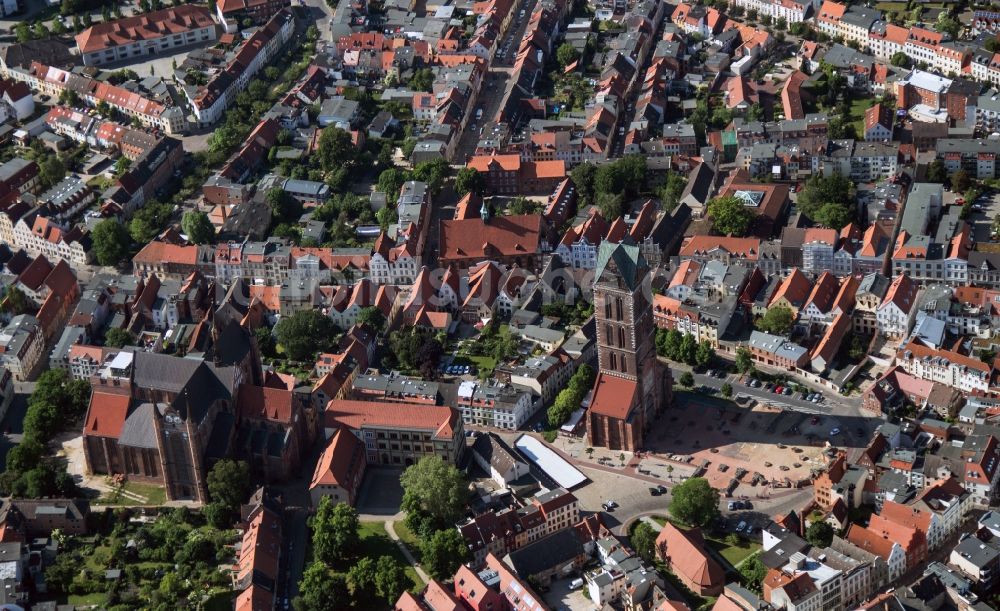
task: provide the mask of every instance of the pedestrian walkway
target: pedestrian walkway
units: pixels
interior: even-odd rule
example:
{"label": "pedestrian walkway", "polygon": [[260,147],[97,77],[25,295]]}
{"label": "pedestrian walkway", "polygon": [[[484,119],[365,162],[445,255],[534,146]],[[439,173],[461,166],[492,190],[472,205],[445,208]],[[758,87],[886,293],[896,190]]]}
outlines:
{"label": "pedestrian walkway", "polygon": [[419,565],[408,548],[399,538],[394,529],[395,517],[394,519],[385,521],[384,525],[386,531],[391,539],[395,542],[406,559],[414,569],[418,576],[422,579],[425,584],[430,582],[430,578]]}

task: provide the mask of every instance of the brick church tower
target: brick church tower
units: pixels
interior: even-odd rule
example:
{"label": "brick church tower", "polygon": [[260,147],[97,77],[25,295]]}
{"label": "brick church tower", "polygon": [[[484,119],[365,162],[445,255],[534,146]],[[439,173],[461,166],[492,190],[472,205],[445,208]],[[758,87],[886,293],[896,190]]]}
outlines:
{"label": "brick church tower", "polygon": [[655,357],[655,328],[650,301],[644,284],[650,270],[637,245],[625,242],[616,244],[605,242],[600,245],[593,289],[599,365],[587,418],[589,445],[618,450],[635,451],[642,448],[644,434],[671,399],[672,381],[670,369]]}

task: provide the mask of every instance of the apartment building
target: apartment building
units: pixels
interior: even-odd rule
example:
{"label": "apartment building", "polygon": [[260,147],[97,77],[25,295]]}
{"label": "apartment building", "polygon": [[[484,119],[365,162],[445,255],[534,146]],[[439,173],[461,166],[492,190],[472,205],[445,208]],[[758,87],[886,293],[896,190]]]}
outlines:
{"label": "apartment building", "polygon": [[976,391],[988,392],[993,372],[993,366],[975,358],[949,350],[929,348],[915,340],[912,340],[898,350],[897,362],[906,372],[916,377],[954,387],[966,393]]}
{"label": "apartment building", "polygon": [[531,393],[507,384],[493,382],[481,383],[474,381],[463,381],[459,386],[457,397],[457,406],[461,411],[463,421],[467,424],[474,424],[482,426],[491,426],[514,431],[530,418],[539,404],[533,400]]}
{"label": "apartment building", "polygon": [[75,40],[84,65],[93,66],[160,54],[174,48],[200,43],[209,43],[216,39],[216,25],[207,7],[193,4],[185,4],[173,7],[111,21],[98,23],[77,34]]}

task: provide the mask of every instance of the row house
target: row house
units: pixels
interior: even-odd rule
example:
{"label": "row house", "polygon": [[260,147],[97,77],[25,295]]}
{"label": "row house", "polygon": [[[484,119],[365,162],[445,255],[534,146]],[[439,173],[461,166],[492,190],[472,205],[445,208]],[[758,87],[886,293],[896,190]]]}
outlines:
{"label": "row house", "polygon": [[45,342],[39,321],[33,316],[26,314],[14,316],[9,323],[0,330],[0,362],[17,381],[26,381],[32,376],[43,359],[45,352]]}
{"label": "row house", "polygon": [[13,230],[13,240],[10,244],[22,248],[33,255],[41,255],[52,260],[65,260],[76,266],[85,266],[89,264],[92,252],[89,237],[77,226],[69,227],[39,213],[19,219]]}
{"label": "row house", "polygon": [[993,366],[980,360],[951,350],[930,348],[915,340],[911,340],[897,351],[897,363],[908,373],[916,377],[951,386],[967,393],[975,391],[989,392],[993,371]]}
{"label": "row house", "polygon": [[115,183],[107,188],[101,195],[102,211],[110,215],[128,218],[149,200],[159,195],[169,181],[178,177],[177,173],[184,163],[184,150],[181,140],[169,137],[163,137],[156,144],[133,162],[125,173],[118,177]]}
{"label": "row house", "polygon": [[295,28],[295,21],[291,11],[283,9],[272,17],[265,26],[255,31],[241,46],[227,66],[210,80],[206,85],[194,88],[188,86],[183,89],[199,126],[209,126],[217,122],[236,95],[245,89],[251,79],[265,66],[269,64],[291,38]]}
{"label": "row house", "polygon": [[868,45],[869,34],[875,24],[882,18],[879,11],[856,5],[849,6],[830,0],[824,0],[817,14],[816,21],[820,31],[831,37],[841,36],[845,41],[854,41],[863,47]]}
{"label": "row house", "polygon": [[855,306],[852,314],[853,332],[867,336],[873,336],[878,330],[877,313],[884,300],[890,284],[890,280],[881,274],[872,272],[864,275],[859,283],[855,296]]}
{"label": "row house", "polygon": [[811,18],[819,6],[819,2],[814,0],[799,2],[792,0],[736,0],[735,5],[743,8],[747,11],[754,10],[760,17],[770,16],[772,20],[785,19],[788,24],[803,22]]}
{"label": "row house", "polygon": [[886,291],[884,299],[875,311],[875,324],[877,331],[889,339],[898,340],[902,339],[908,335],[913,325],[917,310],[917,298],[919,287],[905,273],[895,277]]}
{"label": "row house", "polygon": [[936,158],[943,162],[950,175],[961,168],[979,180],[997,178],[997,157],[1000,152],[1000,141],[987,139],[938,139],[936,146]]}
{"label": "row house", "polygon": [[895,54],[903,52],[909,40],[910,29],[880,20],[874,23],[869,34],[867,47],[874,57],[883,62],[889,62]]}
{"label": "row house", "polygon": [[498,365],[494,373],[496,378],[502,382],[529,389],[534,396],[536,401],[540,400],[542,404],[549,404],[553,401],[560,390],[567,385],[575,370],[577,364],[561,349],[557,349],[551,353],[543,356],[535,356],[528,359],[522,364],[514,365]]}
{"label": "row house", "polygon": [[137,121],[147,128],[159,129],[167,134],[184,133],[187,129],[187,120],[181,107],[166,104],[153,97],[83,75],[71,72],[37,62],[33,62],[28,69],[10,67],[8,73],[11,78],[25,83],[34,90],[57,98],[65,89],[76,93],[81,100],[90,107],[94,107],[103,102],[121,114]]}
{"label": "row house", "polygon": [[458,524],[457,528],[471,551],[473,566],[481,566],[489,554],[506,554],[550,535],[564,528],[577,524],[580,519],[579,503],[575,496],[563,488],[557,488],[533,497],[521,507],[515,500],[506,507],[485,512]]}
{"label": "row house", "polygon": [[205,201],[211,204],[222,206],[233,206],[247,203],[254,192],[254,186],[251,179],[266,160],[269,152],[276,144],[281,129],[279,124],[272,119],[263,119],[249,134],[238,151],[233,154],[220,169],[208,178],[202,188]]}
{"label": "row house", "polygon": [[459,386],[457,396],[457,408],[461,411],[463,422],[483,426],[491,426],[508,430],[516,430],[531,417],[539,404],[534,401],[531,394],[513,386],[494,382],[482,383],[471,381],[464,381]]}

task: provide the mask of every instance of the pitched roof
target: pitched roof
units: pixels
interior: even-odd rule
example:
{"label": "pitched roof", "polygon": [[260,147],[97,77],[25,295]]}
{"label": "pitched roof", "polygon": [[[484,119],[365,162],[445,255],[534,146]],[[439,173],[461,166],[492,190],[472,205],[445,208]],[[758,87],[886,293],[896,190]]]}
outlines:
{"label": "pitched roof", "polygon": [[715,250],[723,250],[733,256],[757,261],[760,251],[760,240],[756,238],[742,238],[702,235],[695,235],[688,239],[680,249],[680,256],[687,257],[706,255]]}
{"label": "pitched roof", "polygon": [[198,247],[194,245],[182,246],[156,241],[151,241],[134,256],[133,261],[149,264],[158,264],[165,263],[184,264],[192,266],[197,265]]}
{"label": "pitched roof", "polygon": [[453,439],[460,422],[459,411],[451,407],[393,402],[363,401],[342,399],[333,399],[328,404],[324,413],[325,422],[327,427],[342,425],[355,430],[360,430],[367,426],[431,431],[437,439]]}
{"label": "pitched roof", "polygon": [[602,372],[597,374],[590,406],[590,412],[602,415],[624,420],[633,406],[637,389],[637,383],[633,380],[606,374]]}
{"label": "pitched roof", "polygon": [[480,218],[441,221],[440,230],[440,258],[444,260],[456,259],[483,258],[489,259],[498,256],[525,256],[539,253],[543,229],[543,220],[541,215],[513,215],[493,217],[486,223]]}
{"label": "pitched roof", "polygon": [[725,583],[725,573],[721,566],[711,557],[705,549],[704,539],[699,529],[684,530],[677,527],[668,521],[660,532],[656,539],[656,550],[664,550],[665,556],[669,558],[671,569],[676,572],[686,577],[689,581],[705,588],[721,585]]}
{"label": "pitched roof", "polygon": [[82,53],[90,53],[117,46],[135,44],[139,41],[152,40],[168,36],[177,35],[192,30],[216,26],[211,17],[211,10],[206,7],[192,4],[185,4],[179,6],[107,22],[98,23],[76,35],[77,45]]}
{"label": "pitched roof", "polygon": [[789,303],[797,307],[805,305],[806,301],[809,296],[812,289],[812,283],[804,273],[797,267],[792,269],[788,276],[782,280],[772,295],[769,305],[776,303],[779,299],[783,298]]}
{"label": "pitched roof", "polygon": [[287,424],[291,424],[293,420],[293,408],[294,394],[285,388],[263,387],[245,384],[239,387],[236,406],[242,418],[271,420]]}
{"label": "pitched roof", "polygon": [[309,487],[310,490],[320,485],[335,485],[348,490],[355,478],[358,470],[364,468],[365,458],[365,451],[364,444],[349,430],[341,427],[332,437],[320,457],[313,474]]}
{"label": "pitched roof", "polygon": [[87,418],[83,434],[117,439],[121,434],[124,426],[130,403],[130,397],[126,394],[117,394],[107,393],[96,390],[91,395]]}

